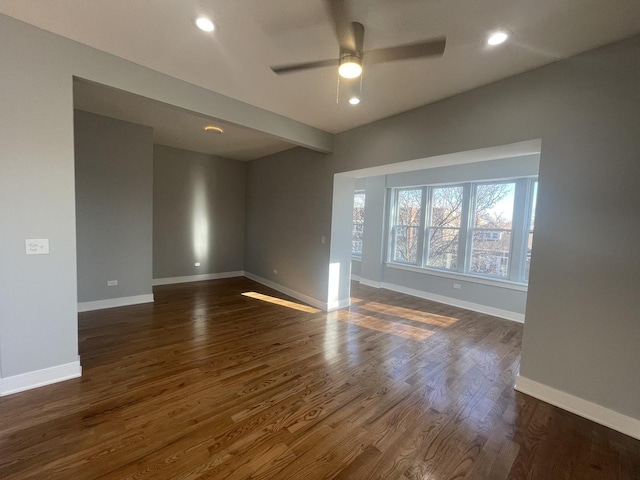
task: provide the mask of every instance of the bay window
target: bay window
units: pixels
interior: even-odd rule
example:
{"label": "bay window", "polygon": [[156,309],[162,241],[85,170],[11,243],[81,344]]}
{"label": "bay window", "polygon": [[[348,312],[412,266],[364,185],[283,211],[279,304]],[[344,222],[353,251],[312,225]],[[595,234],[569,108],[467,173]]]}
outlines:
{"label": "bay window", "polygon": [[390,235],[389,262],[422,268],[526,284],[528,280],[537,194],[537,182],[535,178],[526,177],[506,180],[397,188],[393,190]]}

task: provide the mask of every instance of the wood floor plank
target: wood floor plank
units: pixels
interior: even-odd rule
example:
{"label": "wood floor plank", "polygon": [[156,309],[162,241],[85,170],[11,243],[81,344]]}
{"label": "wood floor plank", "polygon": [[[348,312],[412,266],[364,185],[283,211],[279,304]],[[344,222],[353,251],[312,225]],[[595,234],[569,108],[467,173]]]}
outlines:
{"label": "wood floor plank", "polygon": [[301,311],[241,295],[250,291],[294,302],[296,301],[244,278],[155,287],[155,303],[83,313],[79,316],[79,346],[83,369],[83,377],[0,399],[0,476],[3,480],[48,479],[262,479],[357,479],[564,480],[636,480],[640,478],[640,442],[513,390],[519,365],[522,331],[520,324],[385,290],[352,284],[353,306],[330,313]]}

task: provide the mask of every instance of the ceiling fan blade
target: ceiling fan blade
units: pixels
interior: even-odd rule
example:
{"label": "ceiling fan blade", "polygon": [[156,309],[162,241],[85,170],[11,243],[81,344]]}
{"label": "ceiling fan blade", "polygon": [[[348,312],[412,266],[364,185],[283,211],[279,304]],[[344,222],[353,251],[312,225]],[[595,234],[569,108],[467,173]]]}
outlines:
{"label": "ceiling fan blade", "polygon": [[353,28],[345,5],[344,0],[325,0],[328,11],[333,21],[336,34],[341,51],[345,50],[352,51],[356,51],[356,40]]}
{"label": "ceiling fan blade", "polygon": [[351,26],[354,40],[355,51],[359,52],[363,52],[364,48],[363,49],[364,41],[364,27],[361,23],[355,22],[351,22]]}
{"label": "ceiling fan blade", "polygon": [[366,51],[364,57],[365,64],[371,64],[387,62],[408,59],[430,57],[438,57],[443,55],[446,44],[446,37],[440,37],[428,41]]}
{"label": "ceiling fan blade", "polygon": [[278,66],[272,66],[271,68],[273,72],[279,75],[310,69],[318,68],[322,67],[333,66],[337,67],[339,63],[339,59],[328,59],[330,60],[325,60],[293,64]]}

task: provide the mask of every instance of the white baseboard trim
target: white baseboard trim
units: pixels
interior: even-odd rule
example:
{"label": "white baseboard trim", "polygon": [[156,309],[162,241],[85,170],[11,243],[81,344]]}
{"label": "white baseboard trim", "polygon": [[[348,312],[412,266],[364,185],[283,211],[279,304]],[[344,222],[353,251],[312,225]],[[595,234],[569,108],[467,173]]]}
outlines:
{"label": "white baseboard trim", "polygon": [[383,282],[378,282],[371,280],[363,278],[361,278],[360,281],[361,284],[367,286],[375,288],[383,288]]}
{"label": "white baseboard trim", "polygon": [[517,391],[531,396],[550,404],[632,437],[640,440],[640,420],[627,416],[581,398],[548,386],[522,376],[518,375],[515,387]]}
{"label": "white baseboard trim", "polygon": [[444,296],[413,289],[389,283],[382,283],[382,288],[402,293],[449,305],[474,311],[502,318],[520,323],[524,323],[524,314],[496,308],[484,305]]}
{"label": "white baseboard trim", "polygon": [[84,312],[118,307],[147,303],[154,303],[154,298],[153,294],[148,294],[146,295],[141,295],[125,297],[78,303],[78,312]]}
{"label": "white baseboard trim", "polygon": [[78,359],[78,361],[13,376],[0,378],[0,396],[4,396],[67,380],[80,377],[82,373],[82,368]]}
{"label": "white baseboard trim", "polygon": [[361,281],[361,277],[357,275],[352,274],[351,276],[351,280],[353,281],[357,281],[359,282]]}
{"label": "white baseboard trim", "polygon": [[244,271],[244,276],[254,281],[264,285],[310,305],[327,312],[327,304],[310,296],[297,292],[289,288],[276,283],[253,274]]}
{"label": "white baseboard trim", "polygon": [[244,271],[231,271],[229,272],[214,273],[185,276],[161,278],[153,279],[153,286],[175,284],[201,281],[219,279],[238,277],[244,276]]}

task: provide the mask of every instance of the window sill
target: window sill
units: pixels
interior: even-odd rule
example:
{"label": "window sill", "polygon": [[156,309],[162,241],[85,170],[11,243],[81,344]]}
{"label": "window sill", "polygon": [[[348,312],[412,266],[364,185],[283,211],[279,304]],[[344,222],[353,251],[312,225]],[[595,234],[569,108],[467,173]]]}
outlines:
{"label": "window sill", "polygon": [[440,277],[467,282],[480,284],[518,291],[527,292],[528,290],[528,285],[506,280],[498,280],[479,276],[442,271],[436,269],[386,262],[385,267]]}

